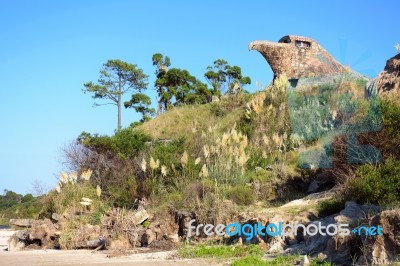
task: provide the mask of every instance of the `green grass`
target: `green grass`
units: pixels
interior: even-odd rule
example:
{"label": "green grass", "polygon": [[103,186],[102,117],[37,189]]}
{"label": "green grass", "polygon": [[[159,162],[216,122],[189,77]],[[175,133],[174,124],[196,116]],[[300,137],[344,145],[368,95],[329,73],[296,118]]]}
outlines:
{"label": "green grass", "polygon": [[[298,263],[301,259],[302,256],[298,255],[279,255],[272,260],[263,260],[261,257],[252,255],[251,256],[247,256],[239,259],[235,261],[230,265],[235,266],[281,266],[298,265]],[[332,266],[333,264],[329,262],[324,262],[318,259],[313,259],[315,260],[311,260],[310,266]]]}
{"label": "green grass", "polygon": [[242,258],[233,262],[232,266],[277,266],[286,265],[296,265],[301,256],[298,255],[279,255],[270,261],[264,260],[259,257],[255,256],[250,256]]}
{"label": "green grass", "polygon": [[261,257],[264,253],[258,245],[239,246],[213,245],[211,246],[201,245],[196,246],[185,246],[180,249],[179,252],[180,255],[185,258],[193,258],[197,257],[204,258],[226,258],[243,257],[250,256]]}
{"label": "green grass", "polygon": [[339,196],[338,198],[334,198],[326,200],[319,202],[317,207],[318,215],[321,216],[326,216],[334,214],[340,212],[343,208],[344,210],[346,200],[345,199],[345,198]]}
{"label": "green grass", "polygon": [[[241,103],[240,101],[234,103],[235,99],[228,98],[216,103],[199,105],[188,105],[176,107],[145,123],[139,126],[139,128],[151,135],[155,139],[177,139],[183,136],[188,136],[192,135],[193,124],[196,124],[197,129],[207,130],[209,126],[216,127],[217,131],[221,133],[225,131],[226,128],[231,128],[235,123],[239,121],[241,116],[243,113],[243,107],[245,106],[245,102]],[[216,115],[213,110],[217,107],[225,109],[225,105],[231,106],[230,110],[227,110],[225,115],[221,116]]]}

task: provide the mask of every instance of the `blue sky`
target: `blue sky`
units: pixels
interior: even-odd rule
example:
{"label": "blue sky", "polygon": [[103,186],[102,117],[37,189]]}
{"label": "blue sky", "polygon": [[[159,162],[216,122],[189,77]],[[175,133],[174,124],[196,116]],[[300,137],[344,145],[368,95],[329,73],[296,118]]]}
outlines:
{"label": "blue sky", "polygon": [[[400,40],[398,33],[398,13],[400,3],[396,1],[332,1],[325,3],[317,1],[193,1],[31,1],[0,0],[0,123],[1,127],[0,148],[0,193],[5,189],[26,193],[32,191],[32,182],[37,179],[50,188],[55,184],[57,175],[63,168],[60,150],[83,131],[111,135],[116,127],[117,117],[116,109],[112,106],[94,107],[91,97],[82,93],[83,83],[97,80],[99,68],[109,59],[118,59],[137,64],[149,77],[149,94],[154,98],[154,68],[151,63],[151,56],[158,51],[171,57],[172,66],[186,69],[201,79],[206,68],[216,59],[221,58],[241,67],[244,74],[250,76],[253,82],[247,89],[252,92],[262,89],[255,83],[268,84],[272,78],[272,72],[264,59],[256,52],[247,50],[248,43],[255,40],[277,40],[284,35],[291,34],[307,36],[316,40],[342,63],[373,78],[382,70],[387,59],[395,55],[395,46]],[[140,117],[131,109],[123,111],[122,122],[125,127]]]}

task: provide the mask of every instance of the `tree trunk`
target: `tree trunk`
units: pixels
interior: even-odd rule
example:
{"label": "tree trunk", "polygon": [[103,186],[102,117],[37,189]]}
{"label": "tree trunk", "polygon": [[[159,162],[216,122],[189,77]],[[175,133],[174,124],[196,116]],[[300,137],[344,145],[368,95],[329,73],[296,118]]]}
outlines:
{"label": "tree trunk", "polygon": [[121,98],[122,94],[121,96],[122,91],[121,84],[121,77],[119,77],[118,94],[118,99],[117,97],[118,101],[117,103],[118,111],[118,125],[117,130],[118,132],[121,128]]}
{"label": "tree trunk", "polygon": [[121,128],[121,95],[118,95],[118,104],[117,102],[118,110],[118,125],[117,130],[118,132]]}

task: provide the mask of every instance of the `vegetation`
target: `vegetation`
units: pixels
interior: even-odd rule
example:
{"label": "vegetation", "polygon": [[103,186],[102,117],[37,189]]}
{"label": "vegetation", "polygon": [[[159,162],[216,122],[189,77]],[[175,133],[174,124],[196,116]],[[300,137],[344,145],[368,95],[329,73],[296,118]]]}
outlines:
{"label": "vegetation", "polygon": [[363,165],[357,170],[355,178],[349,181],[349,192],[359,203],[371,203],[384,205],[395,206],[400,204],[400,161],[391,156],[384,163],[377,167],[370,165]]}
{"label": "vegetation", "polygon": [[208,83],[212,86],[214,95],[220,95],[223,93],[227,93],[231,95],[238,93],[243,87],[243,86],[251,83],[251,79],[247,76],[243,76],[241,72],[241,68],[237,66],[230,66],[226,60],[220,59],[214,60],[213,66],[208,66],[207,71],[204,75]]}
{"label": "vegetation", "polygon": [[33,218],[33,219],[37,218],[42,207],[41,199],[39,197],[35,197],[31,194],[22,195],[16,193],[12,191],[5,190],[4,195],[0,195],[0,225],[8,225],[9,219],[14,218]]}
{"label": "vegetation", "polygon": [[[98,83],[88,82],[84,84],[85,89],[83,91],[86,93],[93,93],[93,99],[105,99],[110,101],[104,104],[117,105],[118,115],[118,123],[117,130],[121,129],[121,118],[122,96],[130,91],[140,92],[147,88],[147,75],[144,74],[142,70],[135,65],[116,59],[118,60],[108,60],[100,71],[100,78],[98,79]],[[146,106],[150,105],[149,99],[140,94],[140,97],[133,97],[130,103],[127,104],[126,107],[136,107],[135,109],[140,108],[135,104],[140,104]],[[95,105],[105,105],[96,103]],[[142,115],[144,116],[149,112],[147,112]]]}
{"label": "vegetation", "polygon": [[326,216],[334,214],[339,212],[344,209],[345,205],[346,199],[340,195],[335,197],[334,198],[322,201],[318,204],[318,214],[321,216]]}
{"label": "vegetation", "polygon": [[198,245],[196,246],[185,246],[180,249],[179,252],[182,257],[189,258],[203,257],[208,258],[227,258],[240,257],[253,256],[260,257],[264,254],[260,247],[256,245],[240,246],[213,245],[209,246],[205,245]]}
{"label": "vegetation", "polygon": [[[61,173],[58,186],[46,196],[41,216],[48,217],[53,213],[64,214],[71,217],[65,225],[66,234],[60,239],[60,246],[72,248],[77,237],[72,232],[79,231],[79,224],[99,225],[112,212],[116,212],[121,221],[111,223],[117,225],[128,221],[124,212],[138,207],[144,201],[148,211],[162,217],[175,209],[195,213],[198,222],[216,224],[224,221],[238,210],[277,205],[306,191],[299,183],[307,185],[318,174],[331,176],[342,189],[334,198],[320,202],[316,208],[321,217],[342,211],[347,200],[354,199],[361,203],[367,202],[388,205],[398,204],[400,181],[399,145],[400,135],[397,127],[400,122],[400,103],[384,100],[379,105],[378,98],[364,99],[365,80],[348,78],[331,83],[305,86],[292,91],[285,76],[278,77],[265,89],[254,94],[245,93],[243,87],[250,83],[250,79],[242,75],[240,67],[229,65],[227,61],[218,58],[204,75],[211,88],[184,69],[171,67],[170,58],[156,52],[151,59],[156,70],[155,86],[158,96],[157,117],[152,118],[155,112],[150,106],[150,97],[140,92],[146,88],[146,75],[134,65],[112,60],[107,63],[97,84],[86,83],[86,91],[95,93],[94,98],[107,98],[120,107],[122,94],[133,88],[130,100],[123,103],[125,107],[132,108],[143,116],[128,128],[121,128],[111,135],[103,135],[84,132],[63,152],[70,171]],[[264,260],[259,246],[198,245],[182,247],[180,254],[185,257],[235,258],[233,265],[291,265],[299,262],[300,256],[278,256],[271,260]],[[367,161],[360,150],[356,150],[357,142],[377,146],[382,152],[382,161]],[[333,168],[324,170],[303,169],[305,165],[318,167],[331,159]],[[124,72],[123,77],[131,77],[123,84],[118,77],[113,83],[108,79]],[[126,232],[113,228],[114,238],[127,238]],[[285,210],[292,215],[302,212],[301,207]],[[345,137],[353,136],[355,131],[359,138],[349,144]],[[321,155],[314,163],[307,154]],[[311,265],[330,265],[313,260]],[[148,229],[153,225],[151,221],[141,226]],[[211,102],[212,96],[220,96],[219,101]],[[348,149],[354,152],[349,163]],[[379,130],[383,122],[383,130]]]}

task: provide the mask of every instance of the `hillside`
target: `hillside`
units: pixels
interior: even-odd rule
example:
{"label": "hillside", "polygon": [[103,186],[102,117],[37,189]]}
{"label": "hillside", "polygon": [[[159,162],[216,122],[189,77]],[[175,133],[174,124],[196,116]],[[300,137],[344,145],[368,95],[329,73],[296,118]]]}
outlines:
{"label": "hillside", "polygon": [[[289,266],[300,262],[299,254],[312,256],[313,264],[324,263],[348,264],[352,262],[376,264],[398,261],[399,242],[396,237],[400,231],[388,221],[399,221],[398,209],[400,202],[400,135],[397,127],[400,122],[400,106],[394,99],[396,94],[385,89],[385,97],[380,97],[382,82],[374,82],[340,65],[312,39],[286,35],[279,43],[261,42],[252,43],[252,48],[260,51],[267,60],[278,53],[270,53],[271,46],[279,52],[273,63],[275,78],[269,86],[254,94],[248,94],[239,89],[238,93],[223,95],[215,102],[169,106],[164,113],[146,122],[119,130],[112,136],[83,133],[65,152],[71,171],[61,173],[57,187],[46,195],[40,215],[44,220],[33,222],[31,233],[23,239],[24,246],[35,245],[40,238],[40,246],[67,249],[90,248],[106,248],[117,254],[138,246],[156,249],[175,249],[187,243],[206,243],[212,246],[183,246],[180,256],[215,256],[214,252],[223,258],[242,257],[251,261],[244,265],[265,264],[265,259],[277,253],[292,254],[283,259]],[[307,224],[337,225],[344,223],[357,231],[362,226],[382,226],[385,233],[374,238],[353,234],[344,236],[336,234],[291,234],[287,236],[254,233],[247,239],[249,231],[242,231],[243,235],[229,235],[206,237],[206,233],[189,237],[191,219],[197,225],[208,223],[212,225],[235,223],[241,226],[261,224],[288,224],[295,220]],[[292,69],[285,56],[299,50],[300,56],[295,58],[296,68]],[[314,51],[308,50],[310,44],[317,47]],[[386,75],[399,75],[396,70],[391,72]],[[394,80],[385,75],[385,80]]]}

